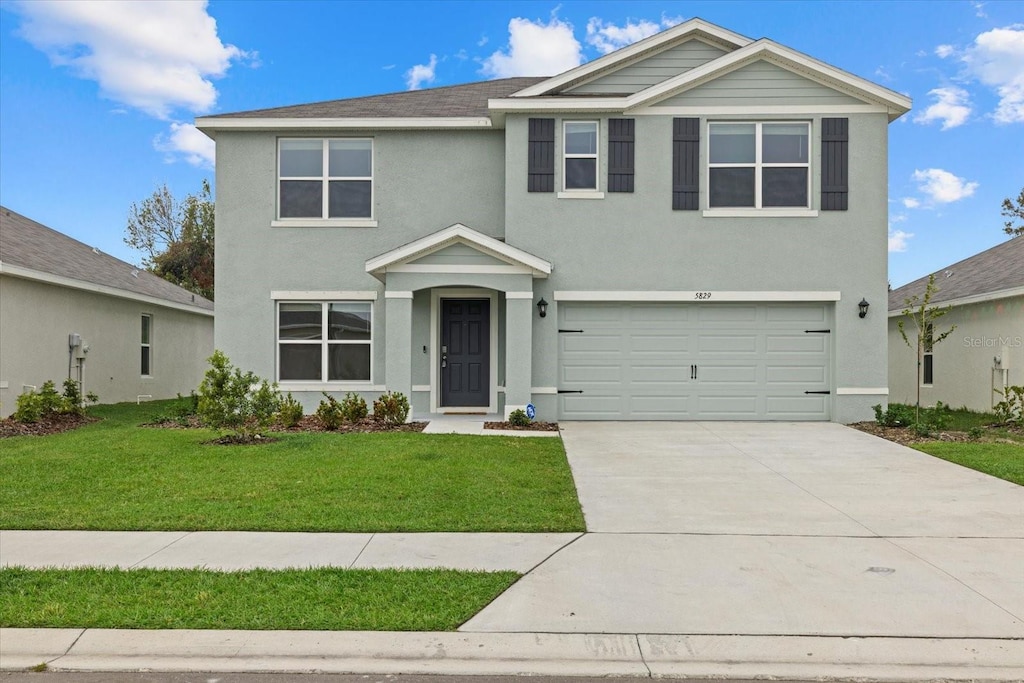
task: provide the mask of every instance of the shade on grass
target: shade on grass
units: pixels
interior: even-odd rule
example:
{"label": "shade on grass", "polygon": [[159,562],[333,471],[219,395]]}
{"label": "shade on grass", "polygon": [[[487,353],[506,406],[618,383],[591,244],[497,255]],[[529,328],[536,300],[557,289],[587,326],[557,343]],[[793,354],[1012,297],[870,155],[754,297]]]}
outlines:
{"label": "shade on grass", "polygon": [[180,629],[453,631],[518,579],[515,572],[472,572],[449,570],[254,570],[228,573],[196,570],[106,569],[34,570],[11,568],[0,570],[0,627]]}
{"label": "shade on grass", "polygon": [[251,446],[223,446],[203,444],[215,436],[211,431],[139,428],[160,406],[123,404],[93,409],[104,420],[71,432],[45,437],[15,437],[0,442],[0,529],[345,531],[349,532],[428,531],[495,531],[542,532],[583,530],[584,525],[571,474],[559,439],[402,433],[358,434],[305,433],[280,435],[275,443]]}
{"label": "shade on grass", "polygon": [[1024,486],[1024,444],[1016,443],[973,443],[951,442],[931,442],[913,446],[917,449],[948,461]]}

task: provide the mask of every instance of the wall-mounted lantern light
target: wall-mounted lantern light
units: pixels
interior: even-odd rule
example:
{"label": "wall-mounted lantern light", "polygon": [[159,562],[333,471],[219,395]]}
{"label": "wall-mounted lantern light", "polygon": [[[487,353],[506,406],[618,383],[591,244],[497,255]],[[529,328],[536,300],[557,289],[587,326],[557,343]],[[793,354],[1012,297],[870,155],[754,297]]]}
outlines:
{"label": "wall-mounted lantern light", "polygon": [[858,304],[859,313],[859,317],[862,319],[866,317],[870,303],[866,301],[865,297]]}
{"label": "wall-mounted lantern light", "polygon": [[547,313],[548,302],[542,297],[536,304],[539,312],[539,317],[543,318],[546,317]]}

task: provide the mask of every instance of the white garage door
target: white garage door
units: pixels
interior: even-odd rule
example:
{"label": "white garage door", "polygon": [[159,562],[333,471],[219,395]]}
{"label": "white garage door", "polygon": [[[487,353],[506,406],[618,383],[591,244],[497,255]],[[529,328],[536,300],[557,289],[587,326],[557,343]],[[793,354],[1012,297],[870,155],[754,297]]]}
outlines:
{"label": "white garage door", "polygon": [[815,303],[728,304],[586,303],[559,303],[559,404],[561,420],[828,420],[830,401],[830,305]]}

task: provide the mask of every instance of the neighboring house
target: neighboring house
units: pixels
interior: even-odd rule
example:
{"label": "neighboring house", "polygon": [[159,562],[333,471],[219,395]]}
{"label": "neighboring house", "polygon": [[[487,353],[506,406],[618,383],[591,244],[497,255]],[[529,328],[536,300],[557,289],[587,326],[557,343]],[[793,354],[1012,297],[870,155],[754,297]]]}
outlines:
{"label": "neighboring house", "polygon": [[[923,405],[934,405],[938,400],[950,406],[986,411],[1003,398],[997,391],[1013,385],[1024,385],[1024,238],[1019,236],[934,273],[937,293],[931,299],[932,306],[952,308],[934,323],[933,338],[956,324],[956,329],[940,344],[931,344],[926,333],[922,357],[920,397]],[[901,314],[912,296],[923,298],[928,280],[926,276],[890,292],[889,299],[889,384],[891,401],[913,404],[917,401],[916,345],[917,329],[912,320]],[[896,325],[901,318],[913,348],[906,345]]]}
{"label": "neighboring house", "polygon": [[[236,364],[277,381],[313,409],[323,393],[357,392],[369,399],[388,389],[409,395],[417,418],[440,412],[505,413],[532,403],[545,420],[725,419],[850,421],[864,419],[886,394],[885,315],[887,268],[887,124],[909,110],[910,99],[768,40],[752,40],[703,21],[692,20],[552,78],[517,78],[199,118],[196,125],[217,142],[217,344]],[[862,298],[877,307],[862,319],[857,308]]]}
{"label": "neighboring house", "polygon": [[82,381],[84,393],[95,392],[103,403],[135,401],[141,397],[166,398],[188,393],[199,385],[213,349],[213,302],[55,231],[6,208],[0,207],[0,418],[15,411],[17,395],[52,379],[60,391],[66,377]]}

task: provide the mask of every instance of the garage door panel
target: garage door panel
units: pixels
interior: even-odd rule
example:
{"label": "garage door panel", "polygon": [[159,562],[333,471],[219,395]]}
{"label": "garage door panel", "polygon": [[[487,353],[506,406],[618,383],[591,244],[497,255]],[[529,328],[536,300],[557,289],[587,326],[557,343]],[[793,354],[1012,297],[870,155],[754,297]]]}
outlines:
{"label": "garage door panel", "polygon": [[831,399],[828,395],[804,393],[830,389],[830,334],[831,305],[813,303],[776,304],[582,303],[560,304],[559,328],[582,331],[559,334],[559,403],[561,420],[678,420],[682,419],[733,420],[828,420]]}

